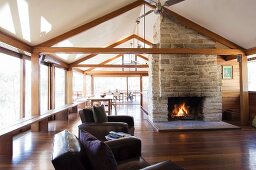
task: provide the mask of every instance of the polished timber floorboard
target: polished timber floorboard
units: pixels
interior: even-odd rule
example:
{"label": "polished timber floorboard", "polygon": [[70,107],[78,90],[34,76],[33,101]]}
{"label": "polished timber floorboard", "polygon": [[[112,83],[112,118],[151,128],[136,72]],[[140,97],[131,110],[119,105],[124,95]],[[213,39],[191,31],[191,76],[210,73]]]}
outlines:
{"label": "polished timber floorboard", "polygon": [[[118,114],[132,115],[135,119],[135,136],[142,140],[142,155],[148,162],[153,163],[165,160],[171,160],[189,170],[234,170],[238,169],[247,170],[251,170],[256,169],[256,129],[248,127],[244,127],[240,130],[195,131],[179,132],[154,132],[153,129],[146,119],[146,116],[141,111],[139,105],[120,105],[118,108]],[[51,132],[46,133],[42,132],[34,132],[28,131],[16,136],[14,139],[14,153],[11,159],[0,157],[0,170],[7,170],[12,169],[23,170],[43,170],[54,169],[51,163],[51,157],[52,143],[54,134],[66,128],[76,134],[78,133],[77,126],[81,123],[79,118],[75,114],[70,117],[70,122],[58,121],[51,122],[50,126]]]}

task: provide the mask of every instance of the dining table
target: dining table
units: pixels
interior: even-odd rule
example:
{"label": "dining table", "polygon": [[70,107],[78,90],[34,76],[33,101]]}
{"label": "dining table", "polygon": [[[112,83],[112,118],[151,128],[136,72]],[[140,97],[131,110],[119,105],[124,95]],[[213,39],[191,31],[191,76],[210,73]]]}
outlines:
{"label": "dining table", "polygon": [[89,100],[91,104],[91,106],[93,106],[97,104],[103,105],[102,104],[107,107],[106,114],[107,112],[109,116],[110,115],[112,110],[112,105],[113,95],[107,95],[103,97],[99,95],[100,96],[96,96],[88,97],[87,100]]}

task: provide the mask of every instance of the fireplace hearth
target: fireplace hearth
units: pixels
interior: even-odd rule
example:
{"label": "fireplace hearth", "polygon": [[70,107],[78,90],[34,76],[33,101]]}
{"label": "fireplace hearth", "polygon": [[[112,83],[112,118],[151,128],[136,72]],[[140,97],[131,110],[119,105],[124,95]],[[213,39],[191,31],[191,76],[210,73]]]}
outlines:
{"label": "fireplace hearth", "polygon": [[204,98],[202,97],[168,97],[168,119],[169,121],[178,120],[202,120],[203,118],[203,106]]}

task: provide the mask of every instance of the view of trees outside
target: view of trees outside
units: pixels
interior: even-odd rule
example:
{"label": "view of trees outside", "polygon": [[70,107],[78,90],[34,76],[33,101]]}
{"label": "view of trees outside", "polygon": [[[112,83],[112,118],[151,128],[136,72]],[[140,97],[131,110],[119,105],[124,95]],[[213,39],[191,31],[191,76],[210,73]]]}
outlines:
{"label": "view of trees outside", "polygon": [[27,60],[25,62],[25,117],[30,117],[31,115],[31,61]]}
{"label": "view of trees outside", "polygon": [[73,71],[73,100],[75,100],[81,97],[83,92],[83,74],[75,71]]}
{"label": "view of trees outside", "polygon": [[1,107],[0,115],[1,119],[0,120],[0,128],[2,128],[13,123],[20,118],[20,59],[1,53],[0,54],[0,109]]}
{"label": "view of trees outside", "polygon": [[44,114],[48,109],[48,66],[44,65],[41,64],[40,67],[40,110],[41,114]]}
{"label": "view of trees outside", "polygon": [[65,76],[66,78],[65,74],[66,72],[64,69],[56,68],[55,69],[55,108],[58,108],[65,105]]}
{"label": "view of trees outside", "polygon": [[94,77],[94,94],[97,95],[104,93],[113,92],[117,89],[119,91],[127,92],[126,91],[126,77]]}
{"label": "view of trees outside", "polygon": [[248,62],[248,90],[251,91],[256,91],[256,61],[252,61]]}

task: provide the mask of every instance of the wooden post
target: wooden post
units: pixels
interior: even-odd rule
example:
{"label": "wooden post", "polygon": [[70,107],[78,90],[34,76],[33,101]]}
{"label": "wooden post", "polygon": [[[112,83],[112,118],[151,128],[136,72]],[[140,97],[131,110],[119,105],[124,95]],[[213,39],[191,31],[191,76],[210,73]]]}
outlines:
{"label": "wooden post", "polygon": [[248,91],[248,73],[247,60],[247,56],[243,55],[239,57],[241,59],[239,63],[240,79],[240,109],[241,121],[241,125],[248,125],[249,121],[249,108]]}
{"label": "wooden post", "polygon": [[67,71],[66,86],[66,103],[68,104],[72,104],[73,102],[73,72],[72,68]]}
{"label": "wooden post", "polygon": [[143,86],[142,75],[140,75],[140,105],[143,106]]}
{"label": "wooden post", "polygon": [[[40,116],[40,68],[39,57],[39,53],[32,53],[31,58],[31,82],[33,82],[31,85],[31,112],[32,116]],[[31,130],[35,132],[41,131],[40,130],[40,128],[39,123],[35,123],[31,125]]]}

